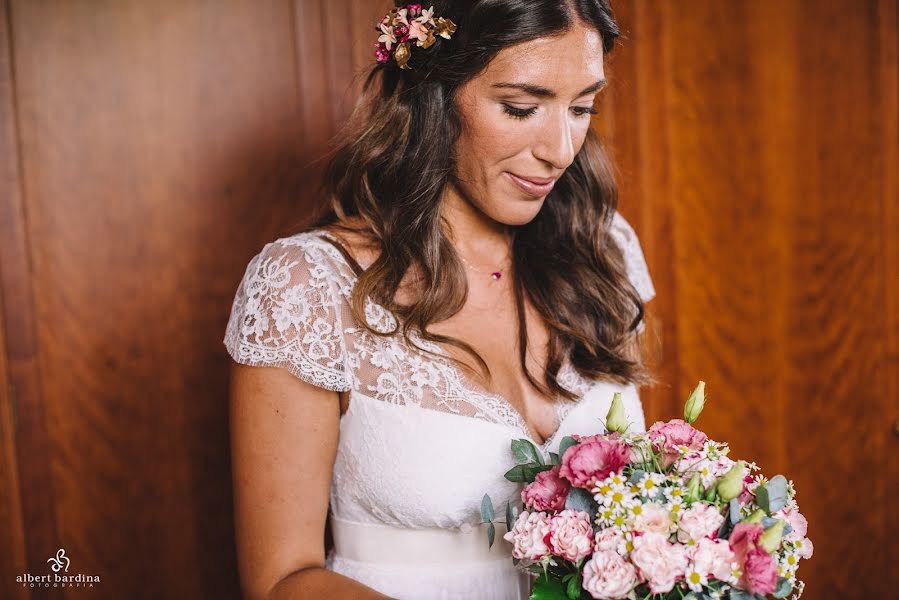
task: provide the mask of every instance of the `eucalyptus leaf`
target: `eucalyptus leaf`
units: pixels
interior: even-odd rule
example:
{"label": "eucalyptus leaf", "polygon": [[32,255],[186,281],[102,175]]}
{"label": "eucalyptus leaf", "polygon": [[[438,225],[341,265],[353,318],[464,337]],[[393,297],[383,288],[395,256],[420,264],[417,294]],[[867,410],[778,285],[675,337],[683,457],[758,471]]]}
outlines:
{"label": "eucalyptus leaf", "polygon": [[546,573],[542,573],[534,583],[529,600],[569,600],[564,587],[559,579]]}
{"label": "eucalyptus leaf", "polygon": [[506,512],[506,518],[507,530],[511,530],[516,522],[519,512],[517,506],[512,506],[511,501],[507,501]]}
{"label": "eucalyptus leaf", "polygon": [[565,509],[570,509],[587,512],[592,515],[596,512],[597,504],[592,495],[587,491],[581,488],[571,488],[566,498]]}
{"label": "eucalyptus leaf", "polygon": [[559,450],[559,455],[564,461],[565,452],[571,447],[577,445],[577,442],[570,436],[566,436],[561,439]]}
{"label": "eucalyptus leaf", "polygon": [[531,441],[524,439],[519,439],[511,441],[511,448],[516,461],[520,464],[536,463],[540,465],[545,465],[543,455]]}
{"label": "eucalyptus leaf", "polygon": [[740,521],[741,517],[740,508],[740,504],[736,498],[729,501],[730,515],[730,521],[732,525],[736,525]]}
{"label": "eucalyptus leaf", "polygon": [[481,509],[482,521],[491,523],[494,519],[494,511],[493,504],[488,494],[484,494],[481,504]]}
{"label": "eucalyptus leaf", "polygon": [[756,500],[758,505],[769,515],[783,508],[788,503],[787,490],[787,480],[781,475],[776,475],[763,485],[759,485],[756,489]]}
{"label": "eucalyptus leaf", "polygon": [[755,600],[755,595],[747,592],[743,590],[736,588],[731,588],[729,595],[729,600]]}
{"label": "eucalyptus leaf", "polygon": [[489,540],[488,548],[492,548],[495,538],[495,525],[491,522],[488,527],[488,542]]}
{"label": "eucalyptus leaf", "polygon": [[553,465],[539,465],[532,463],[525,465],[517,465],[505,473],[504,476],[507,480],[514,482],[525,482],[529,483],[534,481],[537,473],[551,469]]}
{"label": "eucalyptus leaf", "polygon": [[628,483],[633,484],[638,483],[641,478],[645,475],[646,471],[639,469],[634,469],[634,470],[628,480]]}
{"label": "eucalyptus leaf", "polygon": [[775,589],[773,593],[773,598],[784,598],[788,596],[792,590],[792,586],[787,578],[783,577],[778,577]]}
{"label": "eucalyptus leaf", "polygon": [[561,465],[561,459],[559,454],[553,452],[549,452],[551,464],[556,465]]}

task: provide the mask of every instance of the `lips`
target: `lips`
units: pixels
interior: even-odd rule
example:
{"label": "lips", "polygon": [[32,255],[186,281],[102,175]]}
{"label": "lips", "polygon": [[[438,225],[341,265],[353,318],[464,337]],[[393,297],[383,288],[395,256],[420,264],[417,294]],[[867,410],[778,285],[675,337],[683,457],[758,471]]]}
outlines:
{"label": "lips", "polygon": [[527,194],[532,196],[541,197],[547,195],[552,189],[556,180],[553,178],[537,177],[527,176],[527,177],[507,172],[512,182],[521,190]]}

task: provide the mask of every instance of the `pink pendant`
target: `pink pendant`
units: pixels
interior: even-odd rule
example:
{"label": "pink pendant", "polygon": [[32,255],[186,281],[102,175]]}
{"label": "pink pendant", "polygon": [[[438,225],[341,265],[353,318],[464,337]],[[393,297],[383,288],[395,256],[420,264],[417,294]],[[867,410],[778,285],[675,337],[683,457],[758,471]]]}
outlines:
{"label": "pink pendant", "polygon": [[499,280],[501,276],[501,272],[493,272],[491,275],[494,280]]}

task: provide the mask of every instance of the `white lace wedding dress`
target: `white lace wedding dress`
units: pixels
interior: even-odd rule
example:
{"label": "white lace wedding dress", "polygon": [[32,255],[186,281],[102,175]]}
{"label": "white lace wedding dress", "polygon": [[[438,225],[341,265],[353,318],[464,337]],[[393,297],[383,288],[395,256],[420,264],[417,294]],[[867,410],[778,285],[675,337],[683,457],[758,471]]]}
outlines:
{"label": "white lace wedding dress", "polygon": [[[356,277],[340,252],[323,238],[330,235],[319,229],[270,242],[249,263],[236,295],[223,343],[235,361],[249,365],[281,366],[302,379],[331,390],[350,391],[349,408],[340,421],[339,441],[330,494],[330,520],[335,544],[325,566],[397,599],[515,600],[529,597],[531,577],[513,566],[503,524],[498,524],[494,546],[489,551],[485,526],[480,524],[480,503],[485,492],[493,499],[496,518],[503,521],[507,499],[519,503],[521,485],[504,480],[503,473],[516,464],[509,449],[512,439],[532,439],[525,421],[505,399],[474,384],[441,347],[413,335],[418,344],[441,355],[433,358],[404,342],[401,335],[383,339],[369,333],[353,320],[348,301]],[[577,403],[560,402],[557,406],[559,428],[544,444],[535,443],[545,455],[558,449],[561,438],[572,433],[599,433],[614,392],[621,391],[627,414],[635,429],[645,431],[644,416],[636,388],[583,379],[567,362],[560,372],[560,384],[581,396]],[[645,302],[655,295],[638,240],[629,224],[616,212],[612,232],[626,253],[629,276]],[[392,329],[394,317],[369,300],[365,317],[378,332]]]}

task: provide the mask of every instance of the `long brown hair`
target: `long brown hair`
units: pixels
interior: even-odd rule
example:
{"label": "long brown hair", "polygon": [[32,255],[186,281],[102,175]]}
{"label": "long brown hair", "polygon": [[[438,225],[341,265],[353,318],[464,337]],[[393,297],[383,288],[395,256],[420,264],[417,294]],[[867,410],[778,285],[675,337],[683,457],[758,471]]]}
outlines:
{"label": "long brown hair", "polygon": [[[605,53],[611,52],[619,32],[607,0],[480,0],[469,1],[435,0],[433,13],[452,19],[458,28],[450,40],[440,38],[427,50],[411,53],[410,70],[402,70],[392,61],[373,64],[364,81],[362,96],[329,155],[321,187],[329,202],[328,211],[305,229],[341,229],[349,217],[363,225],[350,231],[361,234],[379,250],[376,260],[364,270],[346,249],[337,244],[357,275],[350,304],[358,322],[374,335],[393,335],[398,332],[381,333],[368,325],[364,309],[367,296],[393,313],[407,342],[413,328],[426,340],[454,345],[472,355],[490,379],[490,368],[472,346],[461,340],[428,331],[428,324],[449,318],[463,307],[468,291],[464,268],[440,222],[440,200],[454,173],[453,147],[462,127],[453,100],[459,87],[482,71],[501,48],[569,30],[577,17],[600,32]],[[617,190],[609,160],[596,133],[591,128],[578,155],[557,182],[537,216],[527,224],[512,228],[513,272],[519,336],[519,361],[531,384],[547,395],[575,398],[556,379],[565,358],[586,378],[643,384],[655,381],[636,351],[636,327],[645,314],[641,298],[627,277],[623,254],[608,231],[617,205]],[[526,367],[525,294],[549,327],[549,338],[545,382],[536,382]],[[415,301],[403,305],[395,300],[402,280],[412,265],[420,275]]]}

